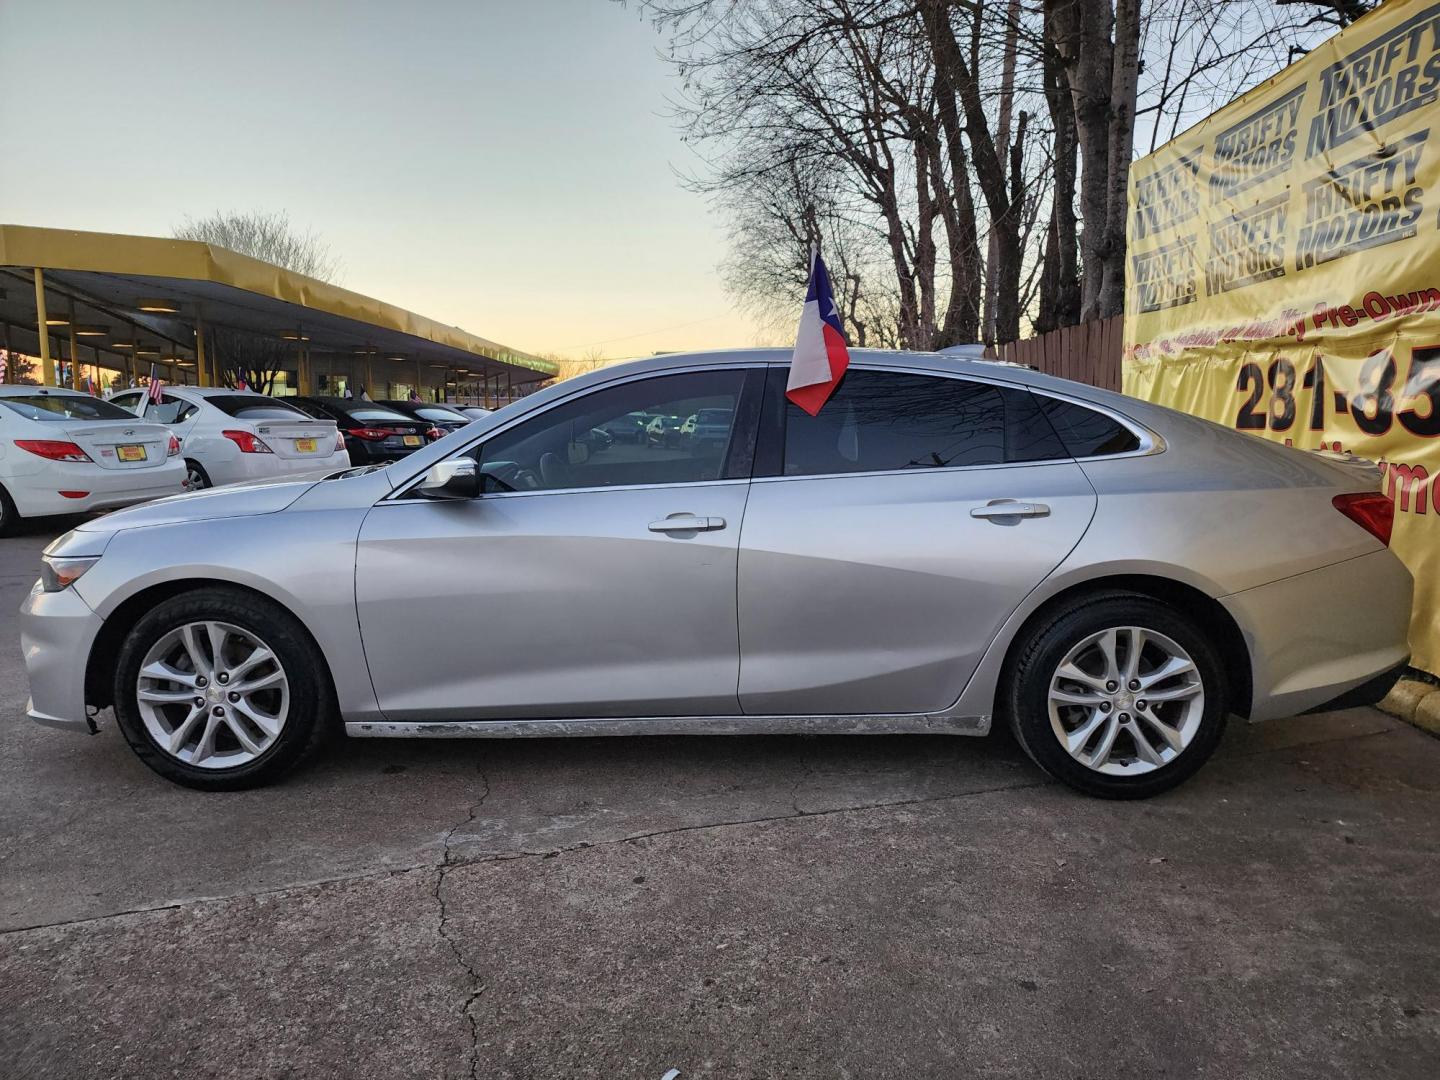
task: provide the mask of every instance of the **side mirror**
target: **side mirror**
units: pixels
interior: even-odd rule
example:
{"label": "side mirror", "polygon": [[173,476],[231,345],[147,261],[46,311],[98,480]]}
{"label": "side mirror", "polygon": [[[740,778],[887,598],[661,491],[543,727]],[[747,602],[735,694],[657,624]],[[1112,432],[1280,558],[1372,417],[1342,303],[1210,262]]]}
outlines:
{"label": "side mirror", "polygon": [[416,490],[424,498],[440,500],[468,500],[476,498],[481,494],[481,479],[477,463],[473,458],[459,457],[439,462],[432,466]]}

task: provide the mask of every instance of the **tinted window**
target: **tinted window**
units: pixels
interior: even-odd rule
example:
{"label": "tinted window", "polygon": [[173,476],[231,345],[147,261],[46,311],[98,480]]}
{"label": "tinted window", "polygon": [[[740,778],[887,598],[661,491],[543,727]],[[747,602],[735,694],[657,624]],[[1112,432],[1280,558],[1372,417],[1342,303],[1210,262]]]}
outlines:
{"label": "tinted window", "polygon": [[273,419],[294,419],[298,416],[303,417],[307,415],[289,404],[259,396],[241,395],[218,395],[205,397],[206,402],[233,417],[250,420]]}
{"label": "tinted window", "polygon": [[1041,407],[1070,455],[1078,458],[1127,452],[1139,449],[1139,441],[1135,434],[1108,416],[1076,404],[1036,394]]}
{"label": "tinted window", "polygon": [[[753,425],[742,431],[732,422],[740,401],[745,372],[733,370],[665,375],[592,392],[575,401],[557,407],[490,440],[480,449],[481,468],[486,477],[486,491],[545,490],[641,484],[697,482],[724,478],[732,441],[753,439]],[[726,421],[698,432],[682,430],[685,417],[711,408],[728,413]],[[626,415],[641,410],[653,417],[644,428]]]}
{"label": "tinted window", "polygon": [[794,476],[870,471],[987,465],[1065,457],[1063,449],[1027,392],[959,379],[906,373],[852,370],[818,416],[812,417],[793,405],[787,407],[783,475]]}
{"label": "tinted window", "polygon": [[351,404],[347,404],[345,411],[352,419],[357,421],[412,422],[410,418],[396,411],[380,406]]}
{"label": "tinted window", "polygon": [[431,407],[420,407],[415,409],[415,413],[418,417],[432,421],[454,423],[458,422],[462,423],[468,421],[469,418],[457,412],[448,409]]}
{"label": "tinted window", "polygon": [[32,395],[0,396],[0,404],[28,419],[42,421],[87,420],[134,420],[134,415],[112,403],[80,394],[45,394],[37,393]]}

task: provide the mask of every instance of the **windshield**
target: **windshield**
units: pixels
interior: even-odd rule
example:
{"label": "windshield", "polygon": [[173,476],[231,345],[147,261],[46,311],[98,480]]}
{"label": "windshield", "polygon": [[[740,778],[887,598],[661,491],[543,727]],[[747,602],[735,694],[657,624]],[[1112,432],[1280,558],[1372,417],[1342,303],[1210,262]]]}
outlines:
{"label": "windshield", "polygon": [[220,409],[228,415],[236,418],[249,420],[270,419],[281,419],[292,420],[297,418],[310,419],[307,415],[295,407],[278,400],[248,395],[217,395],[205,397],[206,402]]}
{"label": "windshield", "polygon": [[133,414],[109,402],[79,394],[61,394],[37,393],[32,395],[10,396],[0,397],[0,404],[28,419],[40,421],[90,420],[135,420]]}

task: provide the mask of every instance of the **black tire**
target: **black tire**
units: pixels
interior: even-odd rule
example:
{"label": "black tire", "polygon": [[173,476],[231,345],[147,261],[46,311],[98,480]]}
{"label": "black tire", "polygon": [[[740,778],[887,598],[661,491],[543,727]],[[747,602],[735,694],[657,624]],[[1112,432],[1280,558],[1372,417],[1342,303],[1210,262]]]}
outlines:
{"label": "black tire", "polygon": [[13,501],[4,487],[0,485],[0,538],[11,535],[17,527],[20,520],[20,516]]}
{"label": "black tire", "polygon": [[[300,622],[281,606],[252,593],[227,587],[213,587],[182,593],[159,604],[139,620],[123,641],[117,665],[112,699],[119,728],[138,757],[155,772],[181,785],[207,791],[239,790],[269,784],[315,753],[335,727],[336,705],[325,658]],[[221,621],[258,635],[276,655],[286,674],[290,689],[288,716],[275,741],[253,760],[235,767],[208,768],[183,762],[158,745],[146,727],[135,696],[141,663],[150,649],[165,635],[187,623],[206,620]]]}
{"label": "black tire", "polygon": [[192,459],[186,459],[187,480],[191,482],[187,490],[201,490],[214,486],[203,466]]}
{"label": "black tire", "polygon": [[[1195,620],[1172,606],[1140,594],[1112,591],[1092,594],[1037,621],[1016,643],[1002,683],[1000,704],[1022,749],[1048,774],[1085,794],[1114,799],[1146,798],[1171,789],[1193,775],[1214,752],[1225,730],[1228,694],[1224,671],[1217,649]],[[1090,635],[1112,628],[1133,626],[1157,632],[1183,648],[1195,665],[1204,693],[1203,712],[1191,740],[1174,759],[1138,776],[1117,776],[1096,771],[1069,754],[1052,726],[1049,708],[1050,681],[1068,653]]]}

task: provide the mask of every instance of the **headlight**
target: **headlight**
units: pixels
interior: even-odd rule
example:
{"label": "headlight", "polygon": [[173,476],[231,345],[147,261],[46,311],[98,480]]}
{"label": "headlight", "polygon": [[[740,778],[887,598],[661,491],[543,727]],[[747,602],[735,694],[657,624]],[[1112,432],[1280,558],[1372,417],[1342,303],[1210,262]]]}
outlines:
{"label": "headlight", "polygon": [[58,592],[70,586],[98,561],[98,557],[80,558],[66,558],[42,556],[42,565],[40,579],[44,592]]}

